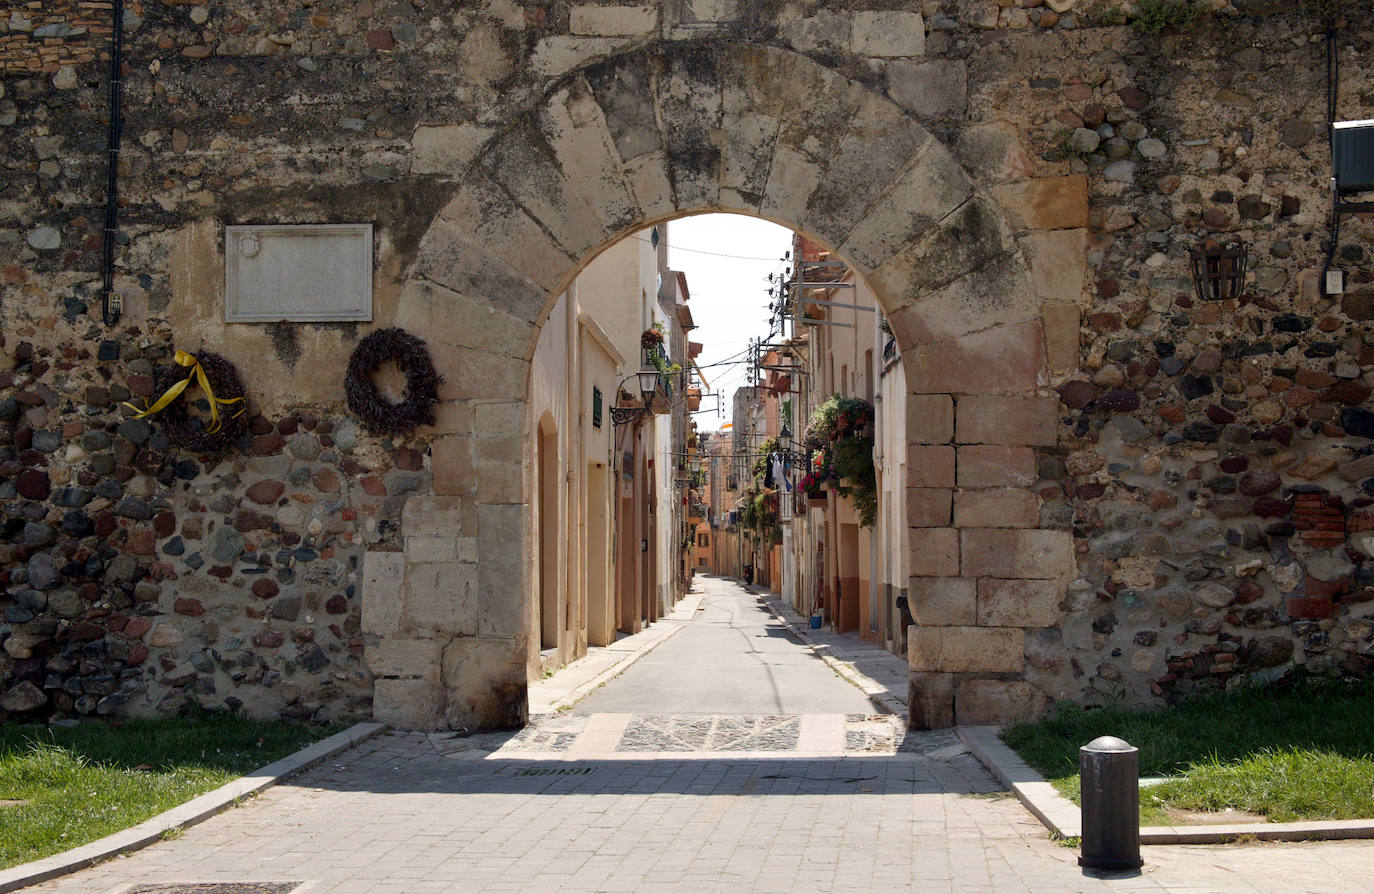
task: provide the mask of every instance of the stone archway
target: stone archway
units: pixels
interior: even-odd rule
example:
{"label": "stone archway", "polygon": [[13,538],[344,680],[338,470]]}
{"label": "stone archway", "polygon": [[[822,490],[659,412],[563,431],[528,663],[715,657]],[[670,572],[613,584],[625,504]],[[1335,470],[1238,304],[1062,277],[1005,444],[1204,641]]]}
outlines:
{"label": "stone archway", "polygon": [[[1072,540],[1068,533],[1035,529],[1032,447],[1056,442],[1056,400],[1038,393],[1048,373],[1042,310],[1051,276],[1023,231],[1036,225],[1003,214],[1036,204],[1019,193],[997,201],[930,131],[891,102],[810,59],[778,48],[715,42],[667,42],[590,66],[563,78],[536,109],[490,141],[460,177],[456,195],[431,224],[401,298],[397,323],[425,331],[445,379],[440,435],[433,444],[436,495],[406,504],[403,605],[380,635],[379,652],[394,658],[376,683],[376,717],[410,727],[510,725],[524,720],[531,555],[528,372],[538,330],[558,295],[589,259],[624,235],[660,220],[710,210],[736,211],[777,221],[835,249],[867,279],[892,322],[908,370],[909,516],[912,609],[920,626],[911,643],[914,721],[934,726],[953,722],[956,686],[983,705],[1026,697],[1024,630],[1055,623],[1051,583],[1073,576]],[[410,545],[456,532],[458,561],[424,562],[431,554]],[[993,527],[988,507],[999,499],[1015,505],[1025,527]],[[955,485],[978,494],[956,502]]]}

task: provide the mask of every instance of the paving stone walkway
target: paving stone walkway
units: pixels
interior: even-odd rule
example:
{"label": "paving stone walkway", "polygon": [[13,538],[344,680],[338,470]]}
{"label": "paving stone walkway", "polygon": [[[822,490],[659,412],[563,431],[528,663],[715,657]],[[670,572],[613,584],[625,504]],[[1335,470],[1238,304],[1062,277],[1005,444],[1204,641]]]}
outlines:
{"label": "paving stone walkway", "polygon": [[767,892],[914,890],[924,892],[1158,891],[1180,892],[1361,891],[1374,874],[1374,846],[1359,842],[1310,845],[1149,848],[1144,873],[1110,878],[1086,877],[1075,864],[1076,851],[1055,844],[1017,802],[997,793],[977,765],[919,755],[759,760],[702,759],[524,760],[518,756],[454,761],[420,733],[391,733],[162,844],[32,890],[111,894],[134,885],[306,881],[305,892],[600,891]]}
{"label": "paving stone walkway", "polygon": [[1374,842],[1146,848],[1144,871],[1105,877],[1085,874],[1076,865],[1077,851],[1050,841],[1043,827],[1005,793],[949,731],[906,734],[889,714],[677,713],[666,711],[547,713],[525,731],[468,735],[391,732],[376,738],[168,841],[30,890],[117,894],[137,891],[196,894],[524,891],[529,892],[990,892],[1346,892],[1367,890],[1374,875]]}

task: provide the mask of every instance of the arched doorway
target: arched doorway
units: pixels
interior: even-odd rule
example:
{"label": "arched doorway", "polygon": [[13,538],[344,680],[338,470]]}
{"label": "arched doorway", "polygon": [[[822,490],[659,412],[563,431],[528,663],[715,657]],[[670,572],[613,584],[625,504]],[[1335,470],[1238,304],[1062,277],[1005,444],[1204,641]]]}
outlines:
{"label": "arched doorway", "polygon": [[908,538],[913,613],[920,628],[912,644],[914,705],[930,723],[953,722],[956,687],[981,674],[1010,699],[1025,697],[1023,629],[978,610],[982,578],[1067,579],[1074,569],[1069,532],[958,526],[952,512],[958,455],[967,447],[1022,450],[1056,441],[1056,398],[1036,393],[1047,373],[1040,286],[1024,247],[997,207],[937,137],[886,98],[806,57],[779,48],[701,41],[662,43],[587,67],[566,77],[534,111],[491,140],[463,174],[457,194],[431,224],[400,300],[451,307],[435,340],[452,346],[440,360],[451,423],[433,445],[435,466],[471,469],[471,475],[436,475],[439,499],[454,502],[478,541],[477,636],[456,633],[445,645],[442,673],[399,692],[428,688],[423,699],[377,691],[376,715],[412,726],[489,726],[519,722],[524,716],[533,540],[528,371],[539,329],[559,295],[589,260],[626,234],[660,220],[711,210],[737,211],[782,223],[837,251],[868,281],[889,318],[908,370],[909,499],[919,508]]}

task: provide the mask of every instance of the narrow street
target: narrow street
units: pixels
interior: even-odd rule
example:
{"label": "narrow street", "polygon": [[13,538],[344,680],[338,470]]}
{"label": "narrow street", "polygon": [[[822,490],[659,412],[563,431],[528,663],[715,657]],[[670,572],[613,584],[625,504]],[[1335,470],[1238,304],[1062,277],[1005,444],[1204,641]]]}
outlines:
{"label": "narrow street", "polygon": [[578,713],[651,712],[686,714],[770,714],[861,713],[873,710],[866,697],[834,674],[780,624],[754,595],[730,579],[700,575],[693,586],[705,593],[695,618],[688,627],[578,706]]}
{"label": "narrow street", "polygon": [[[694,579],[693,593],[701,602],[680,631],[562,715],[537,720],[501,750],[610,756],[621,753],[694,754],[750,754],[764,756],[894,753],[904,737],[900,717],[879,712],[864,693],[839,676],[779,621],[758,596],[731,579],[704,575]],[[937,740],[947,746],[955,740],[946,736]],[[902,659],[884,655],[893,663]]]}

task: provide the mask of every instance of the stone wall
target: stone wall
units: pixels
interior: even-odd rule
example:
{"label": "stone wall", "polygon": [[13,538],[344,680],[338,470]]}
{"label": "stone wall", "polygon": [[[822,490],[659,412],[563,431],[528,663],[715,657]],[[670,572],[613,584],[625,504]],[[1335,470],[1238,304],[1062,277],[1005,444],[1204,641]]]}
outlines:
{"label": "stone wall", "polygon": [[[51,76],[57,89],[72,89],[77,83],[77,68],[97,59],[97,46],[111,33],[110,4],[106,2],[80,2],[76,0],[50,0],[41,4],[12,2],[4,5],[5,21],[0,24],[0,69],[7,73],[41,74]],[[131,25],[137,21],[137,14],[130,17]]]}
{"label": "stone wall", "polygon": [[[1029,270],[1033,322],[983,333],[1022,299],[977,286],[894,323],[909,361],[911,451],[912,560],[918,690],[933,722],[1008,717],[1060,700],[1144,702],[1293,667],[1366,674],[1374,653],[1370,598],[1374,276],[1368,221],[1346,220],[1334,263],[1347,271],[1348,294],[1328,299],[1317,288],[1329,208],[1322,23],[1303,5],[1232,0],[1175,33],[1147,34],[1101,2],[880,2],[449,3],[244,0],[233,4],[128,3],[118,285],[127,311],[115,329],[99,323],[109,4],[8,2],[0,19],[0,273],[5,281],[0,386],[0,501],[4,502],[0,705],[6,712],[153,712],[196,702],[311,718],[367,715],[374,683],[391,719],[417,726],[519,720],[517,681],[502,676],[519,622],[499,587],[522,581],[524,460],[511,454],[528,430],[517,401],[489,399],[488,386],[522,383],[541,305],[507,318],[451,292],[407,283],[445,244],[424,234],[472,222],[435,217],[469,180],[468,166],[497,137],[523,149],[529,114],[572,71],[610,57],[674,47],[677,84],[695,84],[689,44],[759,48],[826,69],[791,128],[815,129],[806,151],[838,158],[853,110],[840,86],[855,84],[900,106],[950,150],[990,205],[940,233],[939,255],[961,266],[988,241]],[[446,380],[439,427],[388,441],[361,433],[342,405],[343,363],[364,326],[225,324],[220,316],[224,224],[374,221],[376,325],[400,324],[429,338]],[[239,366],[249,390],[252,431],[224,461],[207,461],[168,446],[155,424],[128,421],[119,402],[151,393],[154,372],[178,349],[220,351]],[[1243,302],[1196,302],[1185,253],[1202,236],[1228,234],[1251,243],[1253,280]],[[708,195],[718,206],[760,208],[747,128],[717,132],[665,118],[699,156],[726,153]],[[1343,77],[1338,118],[1371,117],[1374,14],[1353,8],[1339,31]],[[642,220],[674,212],[644,167],[633,183]],[[799,161],[795,201],[767,212],[805,228],[809,190]],[[506,164],[538,172],[545,160],[486,154],[479,176],[500,182]],[[527,207],[553,207],[537,178],[504,186]],[[834,171],[829,212],[872,171]],[[530,254],[528,277],[555,293],[562,269]],[[514,294],[528,287],[493,262],[482,287]],[[577,136],[586,106],[572,93],[557,124]],[[613,134],[618,152],[651,160],[633,129]],[[935,181],[919,188],[934,210],[946,199]],[[516,239],[500,215],[483,239]],[[436,591],[463,594],[437,618]],[[618,84],[605,82],[594,100],[613,106]],[[579,250],[582,263],[604,239],[599,232]]]}
{"label": "stone wall", "polygon": [[[1319,290],[1330,216],[1329,158],[1324,135],[1325,36],[1314,17],[1205,20],[1190,35],[1103,43],[1084,33],[1066,38],[1065,53],[1083,62],[1050,72],[1031,60],[1039,50],[1025,44],[1019,97],[1031,117],[1020,126],[1026,142],[1088,180],[1091,202],[1079,369],[1055,380],[1061,403],[1059,444],[1038,454],[1042,521],[1073,531],[1080,556],[1060,628],[1036,634],[1028,644],[1029,676],[1052,694],[1087,701],[1142,700],[1271,677],[1292,667],[1366,675],[1374,665],[1368,602],[1374,598],[1374,573],[1367,565],[1373,481],[1371,388],[1374,384],[1374,291],[1368,222],[1345,219],[1333,265],[1346,271],[1347,292],[1330,298]],[[1198,301],[1182,252],[1208,235],[1238,237],[1250,245],[1250,280],[1240,301]],[[1337,118],[1368,118],[1374,105],[1368,63],[1374,33],[1367,18],[1340,31],[1343,80]]]}

